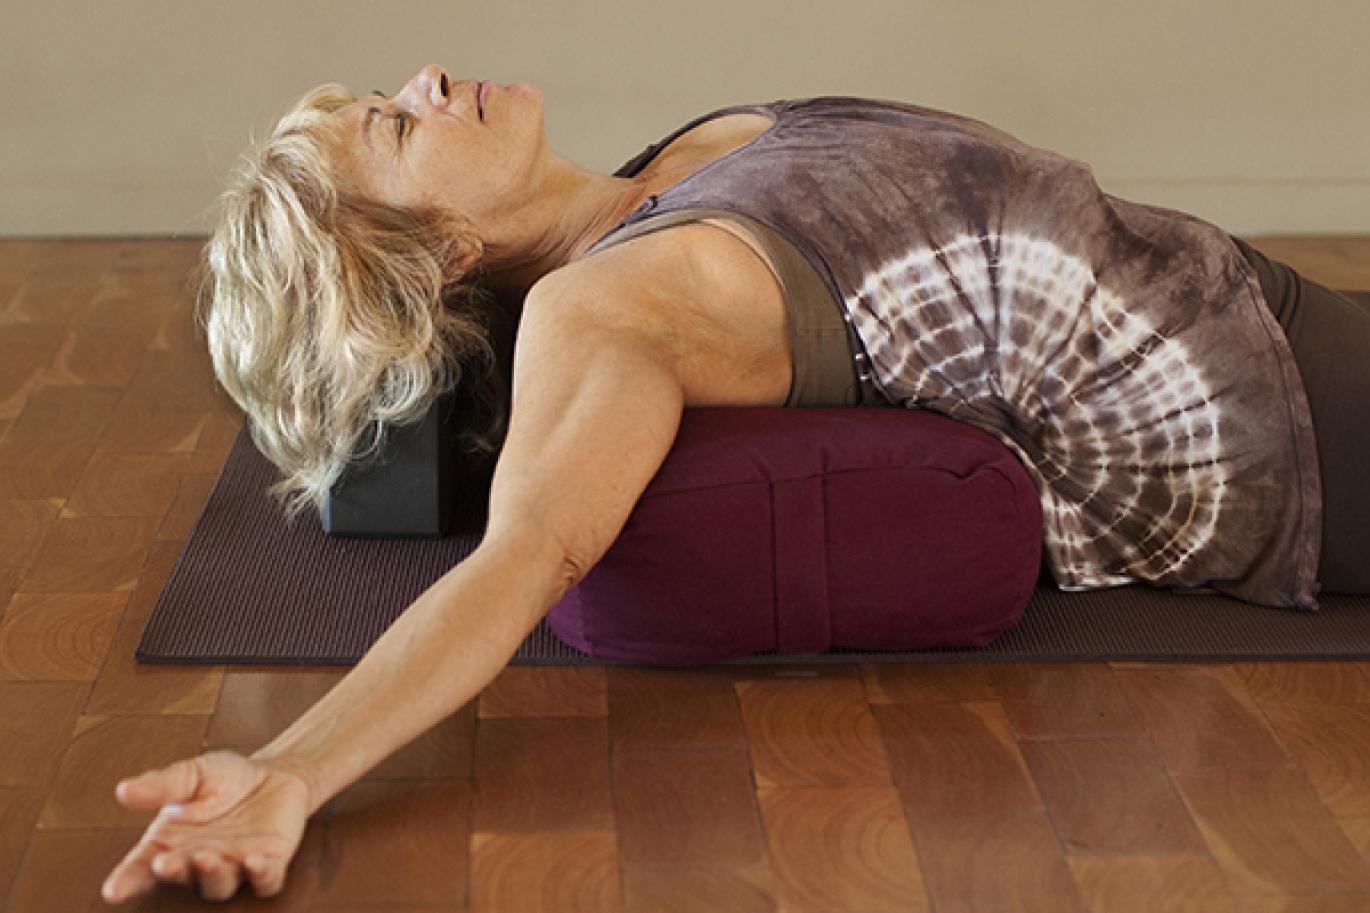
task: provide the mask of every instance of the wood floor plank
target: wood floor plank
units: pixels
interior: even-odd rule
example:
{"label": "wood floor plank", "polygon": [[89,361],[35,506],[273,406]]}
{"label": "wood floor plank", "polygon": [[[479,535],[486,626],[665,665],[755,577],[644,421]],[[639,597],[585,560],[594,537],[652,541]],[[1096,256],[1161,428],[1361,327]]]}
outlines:
{"label": "wood floor plank", "polygon": [[89,274],[54,272],[42,267],[29,274],[9,303],[7,313],[11,319],[21,322],[71,327],[92,305],[101,287],[101,271],[95,266]]}
{"label": "wood floor plank", "polygon": [[209,413],[202,410],[170,410],[156,397],[126,395],[121,398],[105,433],[97,445],[96,453],[194,453]]}
{"label": "wood floor plank", "polygon": [[[141,827],[105,830],[60,830],[34,833],[10,894],[7,913],[107,913],[111,908],[100,896],[100,887],[112,868],[136,843],[142,832]],[[144,895],[117,908],[123,913],[156,913],[157,895]]]}
{"label": "wood floor plank", "polygon": [[623,865],[624,913],[777,913],[773,877],[769,867],[708,867]]}
{"label": "wood floor plank", "polygon": [[164,539],[183,540],[188,539],[205,507],[218,477],[217,473],[187,473],[182,479],[174,499],[154,537],[159,540]]}
{"label": "wood floor plank", "polygon": [[21,582],[21,591],[29,593],[106,593],[132,590],[136,586],[160,519],[148,517],[109,517],[59,518],[52,523],[28,572]]}
{"label": "wood floor plank", "polygon": [[151,517],[160,521],[165,517],[177,495],[190,460],[190,454],[114,454],[97,452],[92,457],[63,511],[64,517]]}
{"label": "wood floor plank", "polygon": [[921,663],[906,665],[887,663],[872,663],[861,666],[867,699],[872,704],[903,703],[918,703],[930,701],[985,702],[999,700],[999,694],[992,683],[997,667],[993,664],[955,663]]}
{"label": "wood floor plank", "polygon": [[1072,856],[1067,859],[1077,885],[1090,910],[1100,913],[1147,913],[1158,910],[1167,913],[1239,913],[1236,900],[1227,889],[1223,874],[1207,855],[1185,856]]}
{"label": "wood floor plank", "polygon": [[1291,767],[1172,772],[1173,779],[1234,893],[1293,895],[1332,893],[1370,893],[1370,871],[1302,774]]}
{"label": "wood floor plank", "polygon": [[613,756],[613,784],[619,839],[619,857],[625,865],[663,866],[671,865],[751,868],[766,865],[766,849],[746,754],[739,751],[616,751]]}
{"label": "wood floor plank", "polygon": [[63,499],[35,499],[31,500],[0,500],[0,568],[27,568],[37,555],[39,544],[62,507]]}
{"label": "wood floor plank", "polygon": [[498,718],[480,720],[476,733],[475,772],[476,789],[473,829],[478,832],[523,832],[556,830],[605,831],[614,829],[614,810],[610,799],[607,721],[595,718]]}
{"label": "wood floor plank", "polygon": [[161,396],[166,406],[172,410],[187,411],[201,410],[228,413],[236,409],[223,391],[218,388],[209,359],[205,353],[193,351],[147,349],[138,370],[126,387],[129,394],[142,397]]}
{"label": "wood floor plank", "polygon": [[111,828],[145,826],[152,819],[150,814],[125,809],[114,799],[117,781],[200,753],[206,720],[203,716],[115,716],[78,718],[74,738],[67,746],[57,767],[52,787],[37,824],[40,829]]}
{"label": "wood floor plank", "polygon": [[124,270],[109,269],[101,278],[101,283],[91,307],[80,316],[73,327],[76,331],[95,334],[101,331],[111,331],[121,334],[135,333],[141,339],[145,348],[171,308],[178,293],[174,277],[156,272],[137,273]]}
{"label": "wood floor plank", "polygon": [[218,702],[206,734],[207,747],[253,751],[270,741],[334,687],[348,671],[344,668],[235,667],[225,670]]}
{"label": "wood floor plank", "polygon": [[1270,897],[1238,898],[1238,913],[1361,913],[1370,908],[1370,898],[1365,895],[1326,895],[1305,897]]}
{"label": "wood floor plank", "polygon": [[1071,854],[1115,853],[1136,855],[1204,854],[1205,843],[1170,781],[1153,745],[1145,739],[1063,739],[1048,741],[1023,741],[1019,746],[1066,853]]}
{"label": "wood floor plank", "polygon": [[616,841],[614,832],[569,832],[510,834],[477,833],[472,837],[470,913],[617,913],[622,909]]}
{"label": "wood floor plank", "polygon": [[149,618],[184,549],[184,540],[170,540],[154,539],[150,544],[147,556],[129,600],[124,619],[144,622]]}
{"label": "wood floor plank", "polygon": [[137,371],[148,344],[145,334],[134,328],[82,328],[79,323],[66,332],[59,348],[41,371],[34,376],[34,383],[44,386],[51,385],[123,388],[127,386]]}
{"label": "wood floor plank", "polygon": [[198,352],[207,350],[207,341],[204,330],[197,325],[193,310],[193,298],[189,295],[184,295],[173,302],[159,325],[150,345],[152,349]]}
{"label": "wood floor plank", "polygon": [[1360,240],[1354,247],[1344,249],[1336,239],[1287,236],[1269,236],[1251,239],[1251,244],[1267,256],[1291,265],[1308,278],[1334,289],[1370,289],[1370,273],[1363,250],[1364,241]]}
{"label": "wood floor plank", "polygon": [[0,625],[0,680],[57,681],[90,681],[96,677],[128,600],[128,593],[20,593],[14,595]]}
{"label": "wood floor plank", "polygon": [[470,779],[472,775],[475,747],[476,714],[474,705],[468,704],[384,760],[364,776],[368,780],[418,779]]}
{"label": "wood floor plank", "polygon": [[692,749],[719,750],[746,750],[747,744],[732,674],[723,669],[653,669],[615,666],[607,669],[607,689],[611,738],[614,752]]}
{"label": "wood floor plank", "polygon": [[937,913],[985,913],[989,911],[1013,911],[1017,913],[1087,913],[1087,909],[1044,814],[1005,814],[954,816],[921,816],[910,820],[929,895]]}
{"label": "wood floor plank", "polygon": [[23,568],[0,568],[0,617],[2,617],[5,610],[8,606],[14,593],[18,590],[20,580],[25,572]]}
{"label": "wood floor plank", "polygon": [[478,714],[480,718],[521,717],[608,717],[605,671],[602,667],[573,667],[510,667],[503,669],[478,697]]}
{"label": "wood floor plank", "polygon": [[116,389],[48,386],[30,392],[18,417],[0,443],[0,499],[66,498],[74,488],[106,428],[121,393]]}
{"label": "wood floor plank", "polygon": [[7,444],[17,452],[30,448],[54,450],[97,441],[109,425],[113,411],[122,395],[118,390],[103,388],[99,389],[71,386],[44,386],[32,392],[8,437]]}
{"label": "wood floor plank", "polygon": [[1370,866],[1370,816],[1364,817],[1338,817],[1338,824],[1358,851],[1365,862]]}
{"label": "wood floor plank", "polygon": [[1009,815],[1042,811],[1042,804],[1003,711],[998,703],[925,703],[873,706],[895,779],[911,820],[917,817],[956,814]]}
{"label": "wood floor plank", "polygon": [[1234,664],[1234,670],[1242,682],[1246,691],[1259,706],[1293,704],[1320,707],[1330,704],[1370,704],[1370,677],[1360,674],[1354,663],[1319,662],[1266,662]]}
{"label": "wood floor plank", "polygon": [[0,276],[13,278],[25,276],[34,269],[41,258],[47,256],[52,246],[52,242],[47,240],[6,238],[0,241]]}
{"label": "wood floor plank", "polygon": [[211,411],[204,420],[188,472],[193,473],[208,472],[217,475],[223,467],[244,423],[244,416],[240,411],[226,412]]}
{"label": "wood floor plank", "polygon": [[892,786],[889,766],[860,678],[835,678],[814,680],[738,681],[736,688],[751,751],[752,763],[757,786]]}
{"label": "wood floor plank", "polygon": [[867,913],[913,913],[930,910],[919,863],[896,791],[892,788],[826,788],[760,789],[757,794],[768,840],[777,899],[785,913],[826,913],[837,909]]}
{"label": "wood floor plank", "polygon": [[465,908],[470,840],[470,785],[462,780],[440,781],[359,782],[344,790],[321,810],[324,832],[319,884],[314,906],[319,910],[344,905],[442,905]]}
{"label": "wood floor plank", "polygon": [[145,625],[145,619],[132,617],[126,612],[116,631],[85,708],[85,713],[90,716],[125,715],[209,715],[215,711],[225,668],[219,665],[175,665],[145,664],[135,661],[134,653]]}
{"label": "wood floor plank", "polygon": [[66,746],[89,690],[89,684],[84,682],[12,682],[0,682],[0,785],[6,787],[26,787],[46,785],[50,779],[56,763]]}
{"label": "wood floor plank", "polygon": [[38,788],[0,788],[0,904],[10,891],[27,847],[45,795],[45,790]]}
{"label": "wood floor plank", "polygon": [[124,256],[133,242],[119,239],[68,238],[64,239],[54,239],[44,242],[44,248],[31,273],[35,277],[56,277],[74,279],[99,278],[109,273]]}
{"label": "wood floor plank", "polygon": [[1281,741],[1299,765],[1327,808],[1337,817],[1370,817],[1370,704],[1283,704],[1266,706],[1265,714]]}
{"label": "wood floor plank", "polygon": [[1119,687],[1112,669],[1100,662],[1074,662],[1070,663],[1014,663],[994,672],[994,682],[1004,710],[1019,739],[1075,738],[1145,738],[1146,734],[1133,709]]}
{"label": "wood floor plank", "polygon": [[1114,669],[1114,674],[1129,702],[1135,707],[1150,739],[1159,748],[1169,771],[1212,768],[1280,767],[1290,761],[1261,712],[1229,666],[1193,669]]}
{"label": "wood floor plank", "polygon": [[199,264],[205,248],[205,239],[190,237],[186,238],[142,238],[125,242],[109,268],[116,273],[150,273],[190,280]]}
{"label": "wood floor plank", "polygon": [[0,322],[0,418],[13,419],[20,414],[32,387],[43,370],[61,348],[66,332],[63,327],[43,324],[19,324],[5,325]]}

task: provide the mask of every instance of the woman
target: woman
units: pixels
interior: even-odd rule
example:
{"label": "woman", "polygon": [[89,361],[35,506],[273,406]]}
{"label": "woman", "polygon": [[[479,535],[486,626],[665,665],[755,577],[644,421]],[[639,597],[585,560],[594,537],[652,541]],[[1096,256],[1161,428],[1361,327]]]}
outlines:
{"label": "woman", "polygon": [[318,503],[347,461],[368,450],[366,427],[417,418],[439,393],[459,383],[497,400],[484,333],[493,300],[522,300],[507,429],[495,409],[473,420],[472,442],[499,450],[483,544],[417,599],[329,695],[251,759],[218,751],[119,783],[120,802],[160,813],[105,884],[106,898],[121,901],[162,881],[194,883],[206,898],[227,898],[245,881],[266,896],[279,891],[309,814],[393,751],[466,703],[495,676],[539,619],[607,550],[672,444],[683,407],[710,405],[914,405],[937,409],[996,433],[1033,470],[1043,500],[1050,565],[1062,587],[1083,588],[1143,580],[1172,587],[1208,587],[1266,604],[1315,608],[1317,587],[1370,590],[1357,556],[1369,489],[1355,485],[1354,444],[1370,441],[1363,405],[1370,396],[1370,369],[1350,354],[1370,352],[1370,308],[1316,287],[1195,218],[1102,195],[1085,166],[1030,147],[975,121],[897,103],[831,97],[726,109],[693,121],[608,176],[591,173],[547,149],[535,89],[458,81],[429,65],[392,98],[318,89],[287,117],[226,198],[225,217],[209,248],[211,274],[204,315],[217,376],[248,415],[255,442],[282,470],[291,513]]}

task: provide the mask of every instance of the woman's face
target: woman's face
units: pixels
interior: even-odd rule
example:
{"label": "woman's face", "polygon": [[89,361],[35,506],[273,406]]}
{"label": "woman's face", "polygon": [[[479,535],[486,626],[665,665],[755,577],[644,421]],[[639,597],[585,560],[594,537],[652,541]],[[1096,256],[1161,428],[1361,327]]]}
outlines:
{"label": "woman's face", "polygon": [[516,209],[530,186],[533,169],[545,146],[541,93],[528,84],[490,85],[484,94],[483,109],[478,108],[479,79],[457,81],[435,64],[421,68],[392,98],[376,92],[342,108],[343,137],[338,164],[343,182],[366,197],[399,206],[437,206],[485,238],[483,228],[497,223],[499,213]]}

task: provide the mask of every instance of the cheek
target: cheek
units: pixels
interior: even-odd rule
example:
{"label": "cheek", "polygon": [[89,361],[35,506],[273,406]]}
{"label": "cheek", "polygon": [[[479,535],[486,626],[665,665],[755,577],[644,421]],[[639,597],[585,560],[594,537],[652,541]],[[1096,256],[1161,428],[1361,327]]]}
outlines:
{"label": "cheek", "polygon": [[392,206],[405,208],[429,203],[427,197],[430,191],[427,182],[418,181],[404,172],[397,171],[384,176],[377,182],[375,199]]}

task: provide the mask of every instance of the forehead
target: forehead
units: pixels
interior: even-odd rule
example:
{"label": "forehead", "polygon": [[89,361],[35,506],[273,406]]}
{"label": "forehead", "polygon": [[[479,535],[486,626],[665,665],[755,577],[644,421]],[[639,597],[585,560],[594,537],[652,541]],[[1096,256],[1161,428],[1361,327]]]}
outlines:
{"label": "forehead", "polygon": [[[383,111],[381,104],[383,100],[380,96],[373,94],[359,98],[333,111],[334,125],[330,139],[330,153],[340,176],[363,190],[372,189],[373,180],[367,180],[371,172],[382,163],[384,144],[377,136],[375,121],[381,119],[371,111]],[[364,131],[368,118],[372,121],[369,134]]]}
{"label": "forehead", "polygon": [[380,96],[373,94],[359,97],[337,109],[333,112],[339,141],[349,143],[354,142],[366,145],[363,136],[363,128],[369,118],[378,119],[385,110],[385,99]]}

